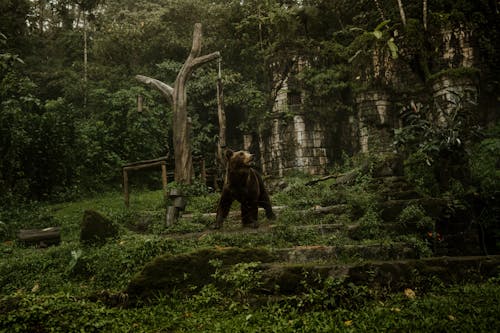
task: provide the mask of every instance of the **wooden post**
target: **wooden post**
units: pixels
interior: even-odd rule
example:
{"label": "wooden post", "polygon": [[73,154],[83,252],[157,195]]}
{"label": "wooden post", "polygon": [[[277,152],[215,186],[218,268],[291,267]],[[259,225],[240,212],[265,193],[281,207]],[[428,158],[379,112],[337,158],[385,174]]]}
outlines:
{"label": "wooden post", "polygon": [[123,169],[123,182],[125,201],[125,205],[128,209],[129,205],[129,195],[128,178],[128,174],[126,169]]}
{"label": "wooden post", "polygon": [[163,188],[165,199],[166,199],[168,195],[167,190],[167,174],[166,163],[164,163],[161,165],[162,173],[162,180]]}
{"label": "wooden post", "polygon": [[126,164],[122,166],[123,178],[123,186],[124,190],[125,202],[126,207],[129,207],[129,192],[128,175],[128,171],[133,171],[160,166],[161,166],[162,170],[162,179],[163,189],[165,193],[165,196],[167,196],[167,175],[166,164],[167,156],[161,157],[156,159],[140,161]]}

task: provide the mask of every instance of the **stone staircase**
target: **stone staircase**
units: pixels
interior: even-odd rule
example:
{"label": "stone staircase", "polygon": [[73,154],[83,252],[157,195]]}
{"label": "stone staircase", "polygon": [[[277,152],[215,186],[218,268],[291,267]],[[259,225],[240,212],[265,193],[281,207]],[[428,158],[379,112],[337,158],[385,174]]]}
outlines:
{"label": "stone staircase", "polygon": [[[421,197],[402,177],[387,176],[373,179],[368,189],[377,195],[373,206],[378,212],[381,221],[375,225],[365,225],[360,218],[364,212],[343,201],[327,206],[315,206],[308,209],[296,210],[285,207],[276,207],[277,221],[266,221],[263,212],[259,216],[262,225],[257,229],[241,228],[239,212],[231,212],[222,230],[206,229],[200,232],[182,233],[168,233],[164,236],[172,242],[192,241],[200,250],[189,254],[182,253],[166,255],[150,263],[131,283],[127,291],[133,300],[146,298],[152,290],[168,292],[190,284],[209,283],[214,270],[206,264],[212,259],[221,259],[226,266],[244,262],[260,262],[263,290],[276,290],[275,286],[279,286],[279,293],[299,292],[305,278],[320,277],[318,281],[330,277],[338,278],[344,282],[393,288],[414,287],[416,276],[422,280],[437,278],[450,283],[499,275],[500,256],[482,256],[477,233],[464,211],[450,206],[450,202],[441,198]],[[424,224],[418,219],[401,221],[401,213],[410,206],[419,208],[433,222]],[[202,264],[204,268],[188,272],[177,268],[200,265],[199,257],[203,257]],[[189,221],[194,217],[186,213],[180,221]],[[366,239],[366,228],[376,232]],[[355,218],[349,219],[342,218],[347,214]],[[318,282],[312,278],[308,285]],[[174,270],[183,276],[174,275]],[[207,218],[214,219],[211,213]]]}

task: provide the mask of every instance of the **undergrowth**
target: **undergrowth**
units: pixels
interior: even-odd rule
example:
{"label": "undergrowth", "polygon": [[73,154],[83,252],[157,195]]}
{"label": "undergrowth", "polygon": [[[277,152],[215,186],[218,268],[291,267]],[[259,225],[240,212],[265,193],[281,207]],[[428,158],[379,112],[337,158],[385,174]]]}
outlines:
{"label": "undergrowth", "polygon": [[[410,297],[401,291],[396,293],[373,289],[361,285],[341,284],[336,280],[326,280],[314,286],[305,283],[295,296],[266,297],[258,262],[242,263],[224,269],[214,260],[214,281],[192,291],[189,297],[181,293],[158,297],[154,303],[140,307],[120,308],[113,305],[127,303],[123,292],[145,264],[161,255],[186,253],[198,250],[231,247],[250,249],[263,248],[268,250],[298,247],[359,245],[390,249],[397,242],[406,243],[420,258],[432,255],[429,246],[418,234],[401,235],[386,232],[380,212],[380,196],[373,188],[373,180],[370,176],[359,174],[349,186],[336,184],[335,179],[306,185],[312,179],[298,174],[286,179],[287,185],[272,196],[273,205],[283,205],[276,221],[268,221],[261,215],[263,229],[242,233],[239,218],[226,220],[224,233],[209,230],[214,217],[206,214],[215,212],[219,195],[199,186],[183,189],[189,198],[185,214],[174,227],[166,228],[164,210],[168,202],[161,191],[131,193],[130,208],[125,208],[122,193],[104,193],[95,198],[68,203],[48,204],[36,203],[0,210],[0,328],[0,332],[72,332],[76,331],[95,332],[171,332],[305,332],[366,331],[489,331],[498,325],[497,314],[500,309],[497,301],[500,295],[498,278],[476,285],[448,286],[431,281],[431,288],[426,291],[415,289],[416,296]],[[118,236],[101,246],[82,246],[78,240],[83,211],[93,209],[108,217],[120,227]],[[17,229],[62,226],[62,241],[60,245],[43,249],[23,246],[14,239]],[[395,222],[399,227],[429,230],[434,222],[420,205],[410,205],[403,210]],[[356,257],[356,246],[337,255],[337,263],[352,263],[363,259]],[[318,215],[314,209],[337,205],[341,210],[338,214]],[[340,225],[339,232],[326,234],[320,229],[324,225]],[[356,226],[357,240],[350,238],[348,226]],[[240,210],[236,202],[231,210]],[[121,300],[116,303],[110,302],[110,298]]]}
{"label": "undergrowth", "polygon": [[[155,304],[147,307],[129,308],[108,307],[100,302],[90,302],[86,299],[62,293],[47,295],[25,292],[20,292],[0,298],[0,332],[31,332],[35,331],[68,332],[194,332],[336,332],[377,331],[492,332],[498,327],[499,297],[498,278],[481,284],[470,284],[442,289],[437,286],[432,290],[425,293],[409,289],[393,294],[377,294],[369,289],[352,285],[345,289],[339,289],[334,280],[325,283],[325,288],[311,289],[300,296],[283,299],[279,301],[255,305],[247,298],[228,299],[226,292],[220,290],[213,285],[208,285],[193,297],[187,299],[181,297],[159,298]],[[242,271],[237,269],[231,273],[237,277]],[[242,296],[247,287],[241,284]],[[220,278],[232,280],[230,276]]]}

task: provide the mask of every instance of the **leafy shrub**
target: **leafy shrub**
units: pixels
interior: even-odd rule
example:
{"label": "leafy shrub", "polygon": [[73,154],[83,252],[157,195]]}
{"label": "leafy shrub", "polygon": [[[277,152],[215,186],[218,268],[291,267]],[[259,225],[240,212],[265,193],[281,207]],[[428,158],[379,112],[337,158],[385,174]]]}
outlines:
{"label": "leafy shrub", "polygon": [[222,269],[222,261],[216,259],[209,262],[215,269],[215,271],[212,275],[216,282],[223,286],[222,292],[232,298],[235,297],[242,303],[247,303],[251,292],[257,290],[262,284],[262,274],[259,269],[261,262],[244,262],[233,265],[226,269]]}
{"label": "leafy shrub", "polygon": [[278,205],[285,205],[292,208],[309,208],[318,203],[321,197],[328,193],[324,184],[318,184],[314,186],[307,186],[305,185],[308,179],[304,176],[300,175],[288,179],[287,185],[285,189],[273,195],[272,199],[272,203]]}
{"label": "leafy shrub", "polygon": [[369,208],[369,209],[365,211],[364,215],[358,220],[359,228],[356,234],[358,238],[366,239],[370,239],[375,238],[380,236],[382,232],[382,220],[377,212],[373,208]]}
{"label": "leafy shrub", "polygon": [[486,138],[474,147],[470,161],[472,177],[475,182],[484,192],[491,193],[497,191],[500,187],[500,137],[493,137],[491,138]]}
{"label": "leafy shrub", "polygon": [[184,184],[175,182],[175,181],[168,184],[167,188],[169,190],[173,189],[177,189],[181,191],[181,193],[185,196],[200,196],[208,194],[210,191],[207,185],[200,181],[196,180],[195,180],[190,184]]}
{"label": "leafy shrub", "polygon": [[220,193],[202,193],[198,195],[193,195],[188,197],[187,200],[186,212],[195,213],[211,213],[216,212],[218,203],[220,197]]}
{"label": "leafy shrub", "polygon": [[439,192],[439,185],[435,174],[427,155],[422,152],[418,151],[408,156],[408,157],[404,162],[404,173],[409,183],[413,184],[418,192],[425,195],[434,196]]}
{"label": "leafy shrub", "polygon": [[413,103],[402,108],[400,112],[403,127],[395,130],[395,145],[399,151],[405,154],[407,158],[404,163],[405,174],[410,182],[414,183],[418,191],[427,195],[436,195],[449,189],[450,179],[455,178],[462,182],[467,181],[469,155],[466,148],[468,142],[476,131],[471,127],[472,121],[471,106],[475,103],[450,91],[450,94],[455,94],[453,104],[450,110],[442,110],[437,104],[435,108]]}
{"label": "leafy shrub", "polygon": [[362,181],[344,189],[344,194],[346,199],[346,203],[352,207],[355,212],[365,212],[371,209],[375,209],[379,203],[379,193],[370,190],[371,182],[371,177],[366,177]]}
{"label": "leafy shrub", "polygon": [[426,231],[430,230],[434,230],[435,223],[433,219],[427,215],[424,209],[419,205],[413,204],[404,208],[401,212],[397,218],[397,222],[401,224],[406,227],[413,225],[417,227],[417,229]]}
{"label": "leafy shrub", "polygon": [[55,221],[53,214],[48,207],[36,202],[22,204],[18,203],[9,208],[0,206],[0,220],[3,224],[2,230],[4,231],[0,235],[0,240],[14,239],[16,233],[21,229],[27,229],[46,228],[50,226],[57,226],[57,221]]}

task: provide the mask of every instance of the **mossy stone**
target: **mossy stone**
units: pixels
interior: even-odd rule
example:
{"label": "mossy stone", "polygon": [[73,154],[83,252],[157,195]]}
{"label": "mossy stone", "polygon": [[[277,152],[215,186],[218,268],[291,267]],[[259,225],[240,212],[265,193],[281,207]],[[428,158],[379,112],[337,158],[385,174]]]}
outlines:
{"label": "mossy stone", "polygon": [[93,245],[105,243],[106,239],[116,237],[118,234],[118,228],[110,220],[99,213],[95,211],[91,210],[85,210],[81,226],[80,241],[88,245]]}
{"label": "mossy stone", "polygon": [[132,279],[127,289],[127,293],[131,302],[142,300],[146,301],[158,293],[167,294],[176,291],[189,293],[195,287],[199,287],[215,281],[212,276],[215,272],[215,267],[211,264],[211,260],[221,260],[223,267],[226,267],[244,262],[259,262],[266,263],[274,260],[274,256],[268,251],[264,249],[248,248],[249,249],[235,248],[223,248],[221,249],[205,249],[190,253],[175,255],[165,255],[157,257],[146,265],[143,270]]}

